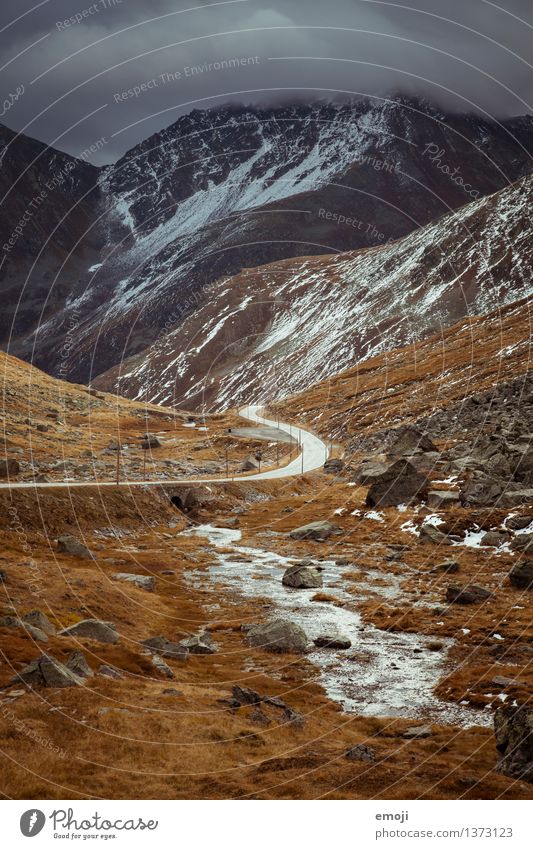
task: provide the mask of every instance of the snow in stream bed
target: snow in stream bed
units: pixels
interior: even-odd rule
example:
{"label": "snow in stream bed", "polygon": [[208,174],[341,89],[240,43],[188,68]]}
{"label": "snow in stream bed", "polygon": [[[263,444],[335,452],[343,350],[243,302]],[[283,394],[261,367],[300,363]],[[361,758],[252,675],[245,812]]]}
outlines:
{"label": "snow in stream bed", "polygon": [[[239,530],[204,525],[185,530],[184,535],[204,536],[213,548],[213,562],[207,567],[210,580],[216,585],[225,585],[235,596],[269,598],[272,606],[271,617],[288,615],[291,620],[302,626],[311,640],[322,634],[332,632],[346,635],[352,640],[352,649],[345,651],[313,648],[306,657],[318,668],[318,680],[329,697],[339,703],[345,711],[370,716],[398,716],[463,726],[490,724],[491,715],[439,700],[434,696],[433,689],[446,671],[446,654],[453,641],[443,639],[443,652],[437,652],[427,649],[432,638],[415,634],[386,632],[364,623],[357,609],[357,602],[367,598],[369,590],[389,597],[400,594],[401,577],[369,571],[362,575],[358,588],[361,594],[355,596],[347,591],[342,568],[333,561],[322,561],[323,592],[345,603],[344,608],[325,602],[311,601],[317,590],[296,590],[282,586],[281,579],[283,572],[294,559],[261,549],[240,545],[241,534]],[[191,585],[205,586],[205,573],[192,569],[185,575]]]}

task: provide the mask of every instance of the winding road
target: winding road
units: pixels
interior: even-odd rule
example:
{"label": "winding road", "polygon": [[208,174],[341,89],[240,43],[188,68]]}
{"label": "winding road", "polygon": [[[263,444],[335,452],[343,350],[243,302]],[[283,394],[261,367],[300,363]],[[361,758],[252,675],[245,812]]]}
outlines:
{"label": "winding road", "polygon": [[261,405],[254,404],[243,407],[239,412],[242,417],[252,422],[284,431],[300,444],[302,450],[295,459],[284,466],[253,474],[235,475],[231,477],[201,478],[186,478],[147,480],[121,480],[119,484],[115,481],[90,480],[38,482],[32,481],[8,481],[0,483],[0,489],[45,489],[62,487],[73,488],[81,487],[158,486],[225,483],[239,480],[248,481],[286,478],[295,476],[321,468],[328,457],[328,446],[319,437],[300,427],[290,424],[268,419],[260,415]]}

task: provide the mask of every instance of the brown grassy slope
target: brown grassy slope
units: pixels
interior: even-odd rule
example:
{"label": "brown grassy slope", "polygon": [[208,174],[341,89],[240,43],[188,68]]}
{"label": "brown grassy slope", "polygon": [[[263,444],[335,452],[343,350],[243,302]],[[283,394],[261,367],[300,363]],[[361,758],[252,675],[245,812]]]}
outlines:
{"label": "brown grassy slope", "polygon": [[322,434],[344,442],[352,436],[370,434],[389,427],[414,421],[453,404],[465,397],[490,388],[494,384],[517,377],[531,368],[532,356],[533,296],[502,308],[486,316],[471,317],[428,339],[369,359],[274,406],[282,417],[306,421]]}
{"label": "brown grassy slope", "polygon": [[[203,463],[219,463],[221,473],[225,473],[225,455],[226,447],[235,467],[255,448],[262,447],[265,459],[275,460],[275,450],[265,448],[265,444],[246,439],[234,439],[227,435],[227,427],[244,426],[244,421],[234,412],[204,416],[195,413],[197,427],[185,427],[189,414],[153,404],[130,400],[114,394],[97,392],[84,386],[57,380],[25,362],[0,351],[0,373],[1,405],[3,421],[0,456],[15,458],[22,462],[21,479],[32,479],[35,472],[44,471],[50,480],[70,478],[110,480],[116,476],[116,452],[108,451],[110,445],[119,443],[129,447],[122,452],[122,479],[133,472],[142,477],[143,463],[147,460],[147,477],[180,476],[180,469],[169,465],[169,461],[181,461],[201,467]],[[156,433],[162,446],[144,453],[140,446],[140,437],[146,432]],[[50,470],[48,465],[58,461],[71,461],[68,469]],[[282,446],[281,457],[286,452]]]}

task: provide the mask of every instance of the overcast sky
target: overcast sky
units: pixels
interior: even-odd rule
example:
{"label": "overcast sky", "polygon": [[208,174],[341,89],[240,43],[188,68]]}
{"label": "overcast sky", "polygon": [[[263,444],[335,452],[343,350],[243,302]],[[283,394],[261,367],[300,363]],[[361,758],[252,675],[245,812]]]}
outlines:
{"label": "overcast sky", "polygon": [[[533,112],[533,0],[412,0],[381,2],[374,0],[230,0],[209,3],[195,0],[19,0],[3,0],[0,12],[2,89],[7,100],[0,109],[0,122],[78,156],[104,137],[105,141],[89,159],[97,164],[113,161],[130,147],[192,109],[212,107],[229,100],[252,103],[347,93],[384,97],[395,91],[422,94],[448,108],[486,111],[499,117]],[[194,72],[194,67],[249,57],[249,64]],[[144,83],[144,89],[136,96],[123,93]],[[78,13],[79,21],[66,22]]]}

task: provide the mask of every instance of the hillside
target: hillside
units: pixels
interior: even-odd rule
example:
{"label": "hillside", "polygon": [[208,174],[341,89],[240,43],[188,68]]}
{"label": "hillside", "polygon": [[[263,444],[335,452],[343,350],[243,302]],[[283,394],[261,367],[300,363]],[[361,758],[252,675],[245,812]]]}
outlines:
{"label": "hillside", "polygon": [[[531,585],[511,582],[513,570],[527,568],[533,516],[533,465],[522,471],[513,508],[502,501],[429,505],[425,494],[388,506],[368,507],[369,488],[357,473],[362,454],[383,463],[387,427],[432,422],[434,445],[411,445],[410,459],[434,486],[453,492],[462,473],[443,472],[467,451],[471,468],[487,470],[485,435],[493,436],[490,473],[495,477],[503,450],[530,449],[533,394],[528,368],[530,298],[487,316],[461,322],[440,336],[376,357],[282,404],[283,417],[304,420],[338,442],[333,452],[346,454],[332,469],[286,480],[237,482],[195,488],[194,511],[185,513],[172,502],[173,486],[88,488],[1,489],[0,730],[9,764],[3,790],[10,798],[175,798],[531,799],[531,777],[497,755],[493,716],[506,705],[527,705],[531,697]],[[193,451],[199,437],[186,415],[55,381],[32,367],[3,356],[7,456],[31,434],[40,458],[81,451],[94,440],[100,449],[119,422],[131,440],[146,426],[137,418],[146,413],[150,428],[162,430],[163,452]],[[228,439],[232,412],[209,418],[200,443]],[[281,618],[284,624],[274,643],[257,641],[258,631]],[[302,535],[302,525],[326,522],[323,539]],[[29,408],[36,424],[55,414],[47,432],[21,421]]]}
{"label": "hillside", "polygon": [[[533,360],[533,298],[529,297],[498,309],[486,315],[468,318],[423,341],[371,357],[356,366],[311,387],[304,392],[273,405],[273,409],[280,415],[305,421],[319,433],[348,446],[400,425],[422,422],[425,429],[437,428],[447,415],[445,433],[449,436],[468,434],[473,440],[483,425],[483,420],[472,420],[471,398],[494,397],[494,412],[502,418],[506,416],[505,401],[499,394],[500,387],[514,383],[518,388],[517,395],[525,404],[529,399],[529,383]],[[451,422],[450,410],[456,418]]]}
{"label": "hillside", "polygon": [[[531,172],[531,118],[523,117],[497,122],[466,114],[446,114],[426,101],[401,96],[389,101],[365,99],[343,104],[290,104],[270,108],[228,106],[193,112],[136,146],[113,165],[99,169],[35,142],[5,130],[6,146],[0,177],[4,184],[2,243],[6,243],[28,209],[33,214],[23,224],[25,251],[7,250],[0,274],[0,286],[12,305],[4,320],[0,343],[55,375],[86,382],[173,332],[202,303],[204,289],[223,277],[286,258],[364,249],[397,239],[476,198],[482,198]],[[65,363],[61,351],[66,330],[75,327],[77,344]],[[131,396],[136,392],[136,379],[124,383],[123,392]],[[51,180],[53,185],[34,209],[34,199]]]}
{"label": "hillside", "polygon": [[305,260],[291,260],[248,270],[213,285],[195,313],[137,358],[131,358],[98,379],[96,385],[181,406],[207,401],[215,410],[252,400],[270,401],[298,392],[374,355],[443,332],[464,316],[476,316],[524,297],[532,291],[530,275],[533,242],[529,212],[533,198],[533,178],[526,177],[502,191],[469,204],[398,241],[380,247]]}
{"label": "hillside", "polygon": [[[99,482],[116,480],[118,470],[120,481],[159,480],[216,475],[240,471],[240,467],[249,454],[262,447],[264,465],[283,460],[288,446],[282,445],[279,452],[251,436],[235,410],[209,417],[194,411],[186,413],[148,403],[135,402],[113,394],[99,392],[95,389],[58,380],[20,360],[0,352],[0,375],[2,394],[2,458],[17,461],[20,470],[13,477],[17,480],[32,482],[75,481]],[[149,447],[143,437],[147,432],[151,438]],[[238,425],[242,430],[242,436],[236,436]],[[227,433],[230,426],[236,434]]]}

